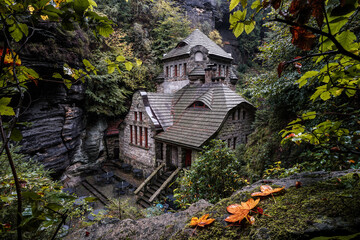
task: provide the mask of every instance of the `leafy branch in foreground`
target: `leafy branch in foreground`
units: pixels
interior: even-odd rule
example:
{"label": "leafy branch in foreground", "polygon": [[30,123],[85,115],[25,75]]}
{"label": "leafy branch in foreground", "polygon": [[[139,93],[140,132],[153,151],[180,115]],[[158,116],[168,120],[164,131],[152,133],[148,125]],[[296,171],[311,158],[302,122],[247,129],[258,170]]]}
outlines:
{"label": "leafy branch in foreground", "polygon": [[[301,67],[300,61],[307,59],[313,59],[311,70],[306,72],[295,82],[299,87],[316,88],[310,97],[310,101],[317,104],[310,111],[300,112],[298,118],[291,122],[286,128],[281,131],[283,142],[292,141],[298,144],[302,142],[328,149],[338,148],[344,152],[350,153],[350,159],[359,158],[360,154],[358,147],[360,143],[360,123],[358,117],[360,112],[358,101],[360,86],[360,73],[359,36],[356,30],[359,25],[359,2],[355,0],[345,1],[307,1],[293,0],[289,2],[280,0],[268,1],[257,0],[248,6],[247,1],[231,0],[230,11],[237,9],[230,16],[230,24],[236,37],[244,32],[250,33],[253,28],[255,15],[268,8],[272,10],[268,15],[267,21],[275,23],[290,30],[292,44],[302,50],[303,56],[298,56],[278,64],[278,70],[279,78],[287,65],[294,64],[298,71]],[[256,10],[251,14],[247,14],[249,8]],[[331,110],[323,108],[331,105]]]}
{"label": "leafy branch in foreground", "polygon": [[[37,85],[38,81],[44,81],[35,70],[22,65],[20,57],[25,46],[32,41],[35,34],[48,31],[43,27],[50,25],[62,31],[73,31],[80,27],[87,30],[88,29],[93,31],[94,35],[98,38],[109,36],[113,32],[112,25],[112,21],[96,13],[93,9],[97,4],[92,0],[57,0],[53,1],[21,0],[8,0],[4,1],[0,1],[0,57],[0,130],[2,143],[0,150],[1,157],[5,151],[11,171],[11,177],[13,178],[16,192],[16,198],[17,210],[12,212],[17,218],[15,226],[11,231],[16,231],[18,240],[24,239],[24,233],[30,228],[32,232],[35,232],[43,227],[40,223],[47,217],[43,215],[49,209],[56,213],[63,223],[66,213],[58,214],[58,209],[62,200],[60,198],[50,205],[43,204],[42,198],[38,194],[25,192],[21,195],[22,189],[20,178],[17,173],[16,165],[9,144],[10,140],[14,141],[20,140],[19,131],[15,128],[18,124],[18,119],[23,108],[23,100],[28,88],[27,83],[33,82]],[[96,70],[89,61],[83,59],[84,69],[79,69],[73,68],[65,64],[63,74],[57,73],[53,74],[53,79],[46,81],[57,81],[63,83],[69,88],[75,81],[84,81],[88,77],[90,72],[96,74]],[[24,213],[28,214],[35,209],[31,216],[36,218],[27,218]],[[132,67],[132,63],[125,62],[127,70]],[[30,209],[22,203],[30,202]],[[55,222],[50,222],[49,225],[55,224]]]}

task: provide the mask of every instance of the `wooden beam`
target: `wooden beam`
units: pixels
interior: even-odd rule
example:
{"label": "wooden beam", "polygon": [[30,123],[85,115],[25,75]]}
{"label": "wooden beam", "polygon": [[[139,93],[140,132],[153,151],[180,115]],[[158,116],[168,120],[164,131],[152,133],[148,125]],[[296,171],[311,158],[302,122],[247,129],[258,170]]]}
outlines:
{"label": "wooden beam", "polygon": [[144,186],[146,186],[147,183],[150,182],[153,177],[157,174],[159,170],[165,166],[165,163],[162,163],[159,167],[152,172],[150,176],[146,179],[145,180],[134,192],[135,195],[139,193]]}
{"label": "wooden beam", "polygon": [[166,187],[172,180],[181,169],[180,167],[176,169],[168,178],[160,187],[150,198],[149,201],[150,203],[159,195],[162,190],[166,188]]}

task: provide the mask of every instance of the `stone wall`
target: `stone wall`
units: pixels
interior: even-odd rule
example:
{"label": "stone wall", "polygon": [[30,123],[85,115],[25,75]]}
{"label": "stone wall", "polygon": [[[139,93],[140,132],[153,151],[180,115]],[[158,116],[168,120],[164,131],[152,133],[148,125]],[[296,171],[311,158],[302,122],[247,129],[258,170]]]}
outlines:
{"label": "stone wall", "polygon": [[[136,92],[133,97],[131,106],[130,110],[123,123],[121,123],[119,139],[120,149],[120,159],[127,163],[131,164],[134,168],[138,168],[143,170],[145,175],[150,173],[154,170],[155,164],[155,142],[153,138],[155,134],[154,128],[151,120],[146,113],[143,102],[142,98],[139,92]],[[145,146],[145,129],[147,129],[148,135],[148,147]],[[142,128],[142,143],[140,146],[140,128]],[[133,141],[131,144],[131,133],[130,126],[132,126],[132,133]],[[137,141],[135,141],[135,127],[137,130]],[[140,121],[140,111],[142,114],[142,121]],[[135,111],[137,114],[137,120],[135,120]]]}
{"label": "stone wall", "polygon": [[106,136],[106,142],[108,154],[108,158],[111,159],[119,159],[119,139],[118,135],[109,135],[111,136]]}
{"label": "stone wall", "polygon": [[230,148],[234,148],[240,144],[246,144],[248,135],[252,132],[251,125],[254,120],[254,111],[249,107],[239,104],[241,105],[229,112],[229,114],[224,124],[215,138],[222,140],[226,142]]}

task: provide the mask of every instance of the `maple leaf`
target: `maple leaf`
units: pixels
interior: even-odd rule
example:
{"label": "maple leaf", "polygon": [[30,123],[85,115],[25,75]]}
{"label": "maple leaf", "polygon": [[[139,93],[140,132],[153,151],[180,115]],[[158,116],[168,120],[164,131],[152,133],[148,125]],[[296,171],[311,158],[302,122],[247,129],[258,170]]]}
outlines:
{"label": "maple leaf", "polygon": [[[9,49],[6,49],[6,53],[4,59],[4,64],[13,64],[14,60],[12,57],[11,53]],[[19,66],[20,64],[21,66],[21,61],[18,56],[16,56],[15,65]],[[3,54],[3,48],[0,48],[0,58]],[[15,51],[14,53],[13,51],[13,55],[16,55]]]}
{"label": "maple leaf", "polygon": [[312,11],[312,15],[315,19],[319,27],[321,27],[323,24],[324,17],[323,0],[311,0],[309,1],[311,6]]}
{"label": "maple leaf", "polygon": [[251,209],[252,209],[259,203],[260,199],[255,200],[251,198],[246,202],[241,202],[241,204],[234,204],[230,205],[227,207],[227,211],[232,214],[233,215],[231,215],[225,219],[225,221],[230,222],[241,222],[244,218],[248,219],[249,223],[253,222],[255,221],[251,219],[250,220],[248,215]]}
{"label": "maple leaf", "polygon": [[274,190],[271,186],[267,185],[262,185],[260,188],[261,192],[255,192],[250,195],[253,196],[265,196],[275,193],[282,191],[285,187],[279,188],[275,188]]}
{"label": "maple leaf", "polygon": [[305,28],[297,26],[294,26],[290,28],[290,32],[292,33],[292,44],[293,44],[298,47],[305,51],[310,51],[316,39],[316,36],[312,33],[306,30]]}
{"label": "maple leaf", "polygon": [[207,214],[203,215],[203,216],[199,218],[195,217],[192,218],[190,224],[188,224],[192,227],[197,226],[195,227],[201,226],[199,227],[203,227],[210,224],[214,221],[216,220],[214,219],[210,219],[212,218],[207,219],[209,216],[209,214]]}

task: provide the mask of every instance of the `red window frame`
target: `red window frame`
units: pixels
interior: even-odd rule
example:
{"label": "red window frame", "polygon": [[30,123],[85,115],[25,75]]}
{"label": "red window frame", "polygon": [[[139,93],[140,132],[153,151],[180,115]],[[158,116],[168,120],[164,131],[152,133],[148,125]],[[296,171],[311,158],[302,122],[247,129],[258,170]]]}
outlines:
{"label": "red window frame", "polygon": [[184,77],[186,75],[187,67],[187,63],[184,63],[184,68],[183,73]]}
{"label": "red window frame", "polygon": [[144,128],[144,132],[145,142],[145,147],[148,148],[148,129],[146,128]]}
{"label": "red window frame", "polygon": [[130,125],[130,143],[133,143],[133,127],[134,126]]}
{"label": "red window frame", "polygon": [[137,136],[137,126],[134,126],[135,138],[135,143],[137,146],[138,142],[137,139],[138,141]]}
{"label": "red window frame", "polygon": [[175,65],[174,70],[174,75],[176,78],[178,74],[177,73],[177,65]]}
{"label": "red window frame", "polygon": [[229,68],[230,67],[226,66],[226,77],[229,77]]}
{"label": "red window frame", "polygon": [[170,76],[169,75],[169,68],[170,67],[166,66],[166,77]]}
{"label": "red window frame", "polygon": [[137,121],[137,112],[134,112],[134,120]]}
{"label": "red window frame", "polygon": [[143,138],[142,134],[143,130],[142,132],[142,127],[139,127],[139,145],[142,146],[142,142]]}
{"label": "red window frame", "polygon": [[200,101],[198,101],[194,102],[191,106],[194,108],[201,108],[199,109],[207,108],[207,107],[204,103]]}
{"label": "red window frame", "polygon": [[233,149],[237,148],[236,147],[236,145],[237,137],[234,137],[233,142]]}
{"label": "red window frame", "polygon": [[142,112],[139,112],[139,121],[141,121],[142,123],[143,119],[142,116]]}

